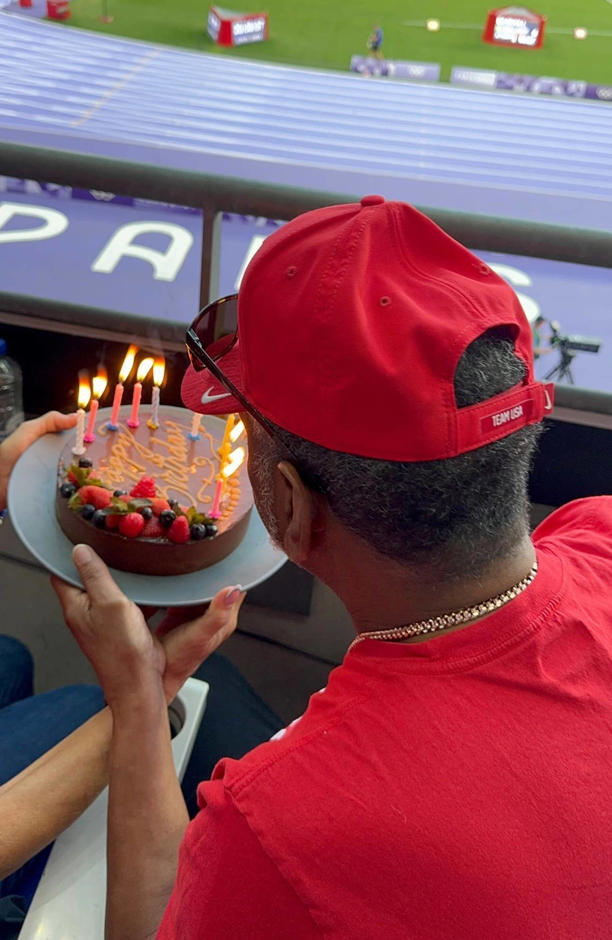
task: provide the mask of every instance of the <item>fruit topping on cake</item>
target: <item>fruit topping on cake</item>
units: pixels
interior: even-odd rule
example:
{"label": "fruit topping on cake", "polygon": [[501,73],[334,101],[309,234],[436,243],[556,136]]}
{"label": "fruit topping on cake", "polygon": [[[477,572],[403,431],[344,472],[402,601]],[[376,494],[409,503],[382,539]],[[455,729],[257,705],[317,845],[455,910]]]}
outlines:
{"label": "fruit topping on cake", "polygon": [[102,480],[98,478],[89,458],[81,458],[78,463],[70,466],[60,487],[60,495],[68,501],[69,508],[99,529],[118,533],[128,539],[160,539],[180,544],[214,538],[217,533],[217,527],[210,518],[199,512],[193,507],[181,507],[177,501],[157,497],[155,479],[151,476],[144,476],[127,492],[105,486]]}

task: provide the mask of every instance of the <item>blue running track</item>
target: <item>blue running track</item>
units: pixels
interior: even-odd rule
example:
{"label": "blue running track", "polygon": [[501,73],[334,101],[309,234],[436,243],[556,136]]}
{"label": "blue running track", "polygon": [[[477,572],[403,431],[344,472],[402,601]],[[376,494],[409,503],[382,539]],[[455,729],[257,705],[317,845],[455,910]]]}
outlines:
{"label": "blue running track", "polygon": [[446,85],[416,85],[337,73],[269,65],[97,35],[0,12],[0,138],[45,145],[296,186],[356,194],[372,191],[424,205],[602,229],[612,229],[612,106],[597,102],[550,99],[459,89]]}

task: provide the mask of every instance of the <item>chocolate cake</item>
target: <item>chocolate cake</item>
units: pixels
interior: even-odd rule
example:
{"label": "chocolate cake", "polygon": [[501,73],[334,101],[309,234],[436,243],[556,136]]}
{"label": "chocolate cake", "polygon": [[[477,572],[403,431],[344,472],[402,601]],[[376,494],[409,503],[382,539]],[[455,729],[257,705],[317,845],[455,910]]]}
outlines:
{"label": "chocolate cake", "polygon": [[[121,408],[117,430],[108,430],[110,409],[99,410],[95,428],[95,440],[85,446],[85,452],[79,456],[72,454],[76,438],[71,434],[60,455],[56,496],[56,515],[61,529],[72,542],[89,544],[111,568],[152,575],[174,575],[197,571],[223,559],[237,547],[246,533],[253,500],[244,459],[238,470],[224,483],[218,515],[211,515],[220,467],[219,453],[225,426],[224,420],[208,417],[201,420],[198,439],[190,440],[191,415],[188,411],[172,407],[159,409],[158,427],[150,428],[145,417],[137,428],[128,427],[129,407]],[[246,434],[231,448],[246,447]]]}

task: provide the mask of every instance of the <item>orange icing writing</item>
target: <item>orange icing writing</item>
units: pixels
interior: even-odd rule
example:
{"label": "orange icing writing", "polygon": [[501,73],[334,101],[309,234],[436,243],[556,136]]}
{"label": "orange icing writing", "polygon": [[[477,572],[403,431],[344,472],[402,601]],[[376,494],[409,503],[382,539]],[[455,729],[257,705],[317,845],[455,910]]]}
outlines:
{"label": "orange icing writing", "polygon": [[[200,455],[193,455],[194,444],[187,437],[188,427],[172,420],[162,419],[164,434],[158,431],[150,434],[148,443],[144,443],[122,424],[117,432],[109,432],[105,422],[98,427],[99,436],[109,438],[106,453],[100,460],[99,470],[104,482],[111,487],[127,483],[137,483],[148,469],[155,476],[157,495],[167,499],[169,493],[184,499],[186,505],[208,504],[213,500],[208,490],[213,485],[218,468],[218,459],[212,435],[202,427],[201,434],[206,440],[210,456],[201,455],[201,449],[205,442],[199,441]],[[202,479],[202,483],[194,499],[189,488],[189,477],[197,473]],[[239,493],[238,480],[232,480],[233,489],[229,513],[233,509]]]}

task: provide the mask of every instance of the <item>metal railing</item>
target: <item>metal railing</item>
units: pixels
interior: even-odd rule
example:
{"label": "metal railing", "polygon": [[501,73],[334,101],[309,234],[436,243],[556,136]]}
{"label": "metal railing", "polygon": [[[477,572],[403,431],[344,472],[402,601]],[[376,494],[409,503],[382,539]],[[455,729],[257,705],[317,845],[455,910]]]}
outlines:
{"label": "metal railing", "polygon": [[[220,214],[226,212],[287,220],[307,210],[331,204],[358,201],[361,195],[307,190],[120,160],[84,153],[77,153],[10,143],[0,143],[0,174],[176,204],[200,209],[203,214],[203,225],[200,296],[202,306],[216,294],[220,241]],[[612,233],[453,211],[425,206],[417,206],[451,235],[474,250],[483,250],[612,268]],[[31,325],[38,318],[65,324],[102,330],[111,328],[115,334],[141,334],[146,319],[133,313],[64,302],[7,292],[0,289],[0,311]],[[564,388],[561,394],[566,408],[574,401],[580,409],[612,413],[612,395],[581,389]],[[184,327],[174,322],[155,319],[160,339],[174,344],[182,342]]]}

